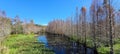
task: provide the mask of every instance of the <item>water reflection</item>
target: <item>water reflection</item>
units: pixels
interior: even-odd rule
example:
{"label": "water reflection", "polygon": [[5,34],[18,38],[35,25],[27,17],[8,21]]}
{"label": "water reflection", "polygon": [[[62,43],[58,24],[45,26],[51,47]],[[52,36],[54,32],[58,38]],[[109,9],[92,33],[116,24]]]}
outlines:
{"label": "water reflection", "polygon": [[85,54],[85,53],[86,52],[86,54],[90,54],[94,54],[92,49],[88,48],[86,48],[88,50],[86,51],[85,51],[85,47],[83,45],[79,45],[75,42],[74,41],[70,41],[67,37],[56,35],[40,35],[38,38],[39,41],[44,43],[46,47],[51,48],[49,49],[53,49],[53,51],[57,54]]}
{"label": "water reflection", "polygon": [[46,36],[44,35],[42,35],[38,37],[38,41],[44,43],[46,47],[48,46],[48,42]]}

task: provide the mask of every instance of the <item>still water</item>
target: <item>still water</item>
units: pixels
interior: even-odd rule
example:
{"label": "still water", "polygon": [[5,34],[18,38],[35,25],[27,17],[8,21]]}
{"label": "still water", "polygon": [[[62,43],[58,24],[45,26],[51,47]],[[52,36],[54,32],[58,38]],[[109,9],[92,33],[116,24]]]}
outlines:
{"label": "still water", "polygon": [[75,42],[73,41],[69,41],[68,38],[58,35],[39,35],[38,37],[38,41],[44,43],[47,48],[52,49],[55,53],[56,54],[96,54],[92,51],[94,50],[90,48],[86,48],[86,51],[85,48],[83,45],[79,45]]}

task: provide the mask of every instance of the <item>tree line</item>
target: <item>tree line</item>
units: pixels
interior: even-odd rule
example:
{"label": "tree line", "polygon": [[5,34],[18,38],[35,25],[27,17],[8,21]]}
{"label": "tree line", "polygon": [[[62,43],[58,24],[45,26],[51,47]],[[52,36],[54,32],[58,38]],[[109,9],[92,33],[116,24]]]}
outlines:
{"label": "tree line", "polygon": [[0,37],[7,36],[11,34],[29,34],[33,33],[38,34],[40,31],[41,33],[42,27],[43,26],[36,24],[35,24],[33,20],[28,21],[24,20],[23,22],[17,14],[14,18],[7,17],[6,12],[1,10],[0,11]]}
{"label": "tree line", "polygon": [[[49,23],[46,30],[47,32],[59,34],[63,34],[70,37],[77,37],[77,38],[80,42],[81,43],[82,43],[88,46],[94,47],[95,50],[98,47],[106,46],[108,47],[109,45],[110,49],[110,54],[113,54],[113,45],[119,42],[115,41],[118,40],[120,37],[120,10],[116,9],[115,4],[112,3],[115,1],[111,0],[92,0],[92,1],[91,5],[89,9],[86,9],[86,7],[82,7],[80,8],[76,7],[76,12],[74,16],[69,17],[65,20],[57,19],[52,20],[54,21],[49,22]],[[89,10],[89,12],[86,11]]]}

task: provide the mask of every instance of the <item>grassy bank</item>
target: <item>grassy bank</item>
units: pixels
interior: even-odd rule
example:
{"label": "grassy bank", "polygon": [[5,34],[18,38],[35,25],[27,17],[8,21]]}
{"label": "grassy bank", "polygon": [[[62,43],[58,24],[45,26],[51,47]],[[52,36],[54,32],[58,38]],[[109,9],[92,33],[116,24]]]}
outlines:
{"label": "grassy bank", "polygon": [[[102,54],[111,54],[109,53],[110,51],[110,47],[106,47],[102,46],[104,47],[99,47],[98,50],[99,53]],[[113,44],[114,54],[120,54],[120,44],[115,44],[114,46]]]}
{"label": "grassy bank", "polygon": [[2,46],[5,48],[0,52],[3,54],[54,54],[53,51],[47,48],[45,48],[44,44],[38,42],[37,40],[38,39],[33,36],[35,35],[28,35],[18,34],[16,35],[11,35],[9,36],[4,40]]}
{"label": "grassy bank", "polygon": [[[110,47],[109,46],[105,46],[103,42],[98,45],[100,45],[97,49],[98,53],[101,54],[110,54]],[[114,54],[120,54],[120,39],[115,39],[114,42],[115,42],[113,46],[114,52]],[[94,45],[93,46],[93,42],[92,38],[88,37],[87,37],[86,41],[86,45],[89,47],[93,47]],[[82,41],[80,40],[85,38],[79,38],[76,36],[72,36],[70,37],[72,41],[77,41],[78,39],[81,44]],[[83,39],[83,41],[84,41],[84,40]]]}

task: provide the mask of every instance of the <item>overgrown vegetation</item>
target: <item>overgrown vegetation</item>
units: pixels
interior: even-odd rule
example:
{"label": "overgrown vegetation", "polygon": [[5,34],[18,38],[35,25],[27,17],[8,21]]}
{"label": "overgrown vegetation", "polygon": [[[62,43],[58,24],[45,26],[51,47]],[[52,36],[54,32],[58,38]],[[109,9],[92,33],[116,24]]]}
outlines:
{"label": "overgrown vegetation", "polygon": [[[37,42],[36,37],[35,39],[33,35],[28,35],[31,34],[38,34],[42,31],[42,27],[41,26],[37,26],[36,23],[35,25],[33,20],[29,21],[31,22],[22,21],[18,15],[16,16],[14,17],[16,18],[8,18],[5,11],[0,10],[0,54],[2,53],[5,54],[6,51],[6,54],[27,54],[25,53],[30,54],[40,54],[47,53],[45,54],[49,53],[47,52],[51,50],[45,48],[43,44]],[[50,53],[52,53],[52,52],[48,52]],[[27,35],[22,35],[25,34]]]}
{"label": "overgrown vegetation", "polygon": [[38,42],[38,41],[34,35],[32,34],[28,35],[18,34],[13,34],[15,35],[11,35],[7,37],[4,41],[2,46],[6,47],[2,50],[2,52],[0,53],[5,54],[54,54],[53,51],[45,47],[44,44]]}
{"label": "overgrown vegetation", "polygon": [[[46,31],[52,33],[61,34],[71,37],[74,41],[79,40],[80,43],[84,43],[85,46],[89,46],[93,48],[95,49],[93,50],[97,50],[100,53],[105,52],[103,53],[108,53],[112,54],[117,53],[118,50],[113,48],[117,48],[119,45],[120,44],[118,38],[119,40],[120,34],[119,35],[120,29],[119,31],[120,27],[120,12],[115,6],[115,2],[112,0],[92,0],[92,1],[91,5],[89,9],[85,7],[84,6],[79,8],[80,7],[76,7],[76,12],[74,16],[68,17],[68,19],[64,20],[59,19],[55,19],[49,23]],[[89,12],[87,11],[88,9],[89,11]],[[101,49],[106,49],[104,50]]]}
{"label": "overgrown vegetation", "polygon": [[[102,46],[103,47],[99,47],[98,50],[99,54],[110,54],[110,47],[106,47]],[[117,44],[113,45],[114,50],[114,54],[120,54],[120,44]]]}

